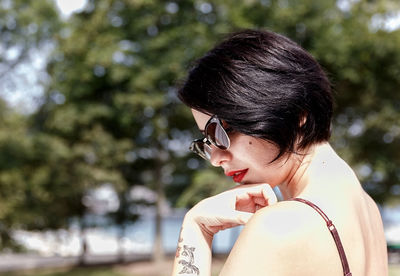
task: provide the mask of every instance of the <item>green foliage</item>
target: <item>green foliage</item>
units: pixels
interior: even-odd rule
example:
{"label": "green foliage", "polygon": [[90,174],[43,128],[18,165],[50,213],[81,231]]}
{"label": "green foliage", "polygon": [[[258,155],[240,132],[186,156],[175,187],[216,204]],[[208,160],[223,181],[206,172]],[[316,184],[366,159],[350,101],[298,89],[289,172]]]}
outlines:
{"label": "green foliage", "polygon": [[8,1],[2,0],[0,3],[0,23],[1,29],[0,33],[2,46],[8,46],[8,47],[15,46],[26,48],[33,47],[40,45],[45,41],[51,38],[52,34],[58,27],[58,17],[53,1],[36,1],[31,3],[25,0],[18,0]]}
{"label": "green foliage", "polygon": [[14,74],[14,69],[22,62],[28,61],[31,57],[32,51],[36,50],[51,41],[53,33],[60,29],[60,24],[57,13],[54,7],[54,1],[48,0],[31,2],[24,0],[15,0],[11,1],[5,0],[0,0],[0,54],[0,79],[2,82],[2,86],[11,86],[21,81]]}
{"label": "green foliage", "polygon": [[25,184],[23,176],[20,173],[19,168],[24,165],[24,162],[26,158],[26,152],[29,147],[28,142],[24,136],[24,127],[26,122],[23,117],[10,111],[5,105],[3,101],[0,101],[1,108],[0,115],[0,119],[2,127],[0,129],[0,166],[1,170],[0,177],[0,220],[4,220],[7,215],[11,213],[17,205],[21,203],[24,199],[22,192]]}

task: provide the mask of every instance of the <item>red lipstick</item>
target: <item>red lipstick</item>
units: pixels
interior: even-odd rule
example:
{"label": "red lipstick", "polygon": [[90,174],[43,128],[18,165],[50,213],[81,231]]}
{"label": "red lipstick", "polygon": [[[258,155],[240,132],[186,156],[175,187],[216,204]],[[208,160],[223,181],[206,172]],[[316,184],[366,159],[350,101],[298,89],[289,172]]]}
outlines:
{"label": "red lipstick", "polygon": [[232,177],[235,182],[240,183],[242,181],[246,174],[248,170],[249,169],[245,169],[243,170],[231,171],[226,173],[226,175]]}

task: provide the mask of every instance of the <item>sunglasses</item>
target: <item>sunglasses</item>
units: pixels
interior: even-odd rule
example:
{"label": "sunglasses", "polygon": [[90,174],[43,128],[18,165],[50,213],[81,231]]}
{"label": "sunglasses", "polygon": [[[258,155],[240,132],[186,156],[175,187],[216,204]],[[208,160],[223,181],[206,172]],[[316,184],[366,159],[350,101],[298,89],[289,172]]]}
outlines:
{"label": "sunglasses", "polygon": [[223,150],[227,150],[230,146],[230,141],[229,137],[227,133],[233,130],[230,128],[224,128],[221,120],[215,115],[208,120],[205,126],[204,132],[205,136],[204,138],[194,140],[190,146],[190,150],[206,160],[210,160],[212,150],[211,145]]}

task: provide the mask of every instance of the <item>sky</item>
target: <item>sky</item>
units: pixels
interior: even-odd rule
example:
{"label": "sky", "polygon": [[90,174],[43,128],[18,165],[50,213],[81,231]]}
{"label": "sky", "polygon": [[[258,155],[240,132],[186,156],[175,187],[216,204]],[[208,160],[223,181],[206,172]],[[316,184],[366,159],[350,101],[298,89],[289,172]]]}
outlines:
{"label": "sky", "polygon": [[81,11],[85,6],[87,4],[87,0],[54,0],[57,5],[57,6],[60,11],[63,18],[68,18],[72,13]]}

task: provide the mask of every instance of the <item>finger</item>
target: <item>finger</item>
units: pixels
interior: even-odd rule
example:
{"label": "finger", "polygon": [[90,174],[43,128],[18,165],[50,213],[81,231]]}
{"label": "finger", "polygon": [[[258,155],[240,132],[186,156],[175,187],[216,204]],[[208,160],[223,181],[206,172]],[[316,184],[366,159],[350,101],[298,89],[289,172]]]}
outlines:
{"label": "finger", "polygon": [[246,212],[254,213],[256,211],[255,206],[256,205],[254,201],[252,200],[249,200],[245,201],[238,201],[236,205],[235,210],[239,211]]}
{"label": "finger", "polygon": [[[238,201],[255,200],[252,198],[261,198],[265,199],[268,203],[268,205],[276,204],[277,200],[275,193],[269,184],[264,183],[262,184],[240,185],[235,192],[237,193],[236,196],[236,201]],[[259,204],[261,204],[262,206],[261,200]]]}
{"label": "finger", "polygon": [[244,199],[248,198],[252,196],[256,196],[263,197],[263,191],[264,189],[268,189],[268,184],[262,183],[264,184],[247,184],[238,186],[235,190],[239,199],[244,198]]}
{"label": "finger", "polygon": [[274,205],[273,204],[277,203],[277,198],[275,193],[271,187],[271,186],[267,184],[267,187],[263,190],[263,194],[264,198],[269,202],[266,204],[270,205]]}
{"label": "finger", "polygon": [[268,204],[268,200],[263,197],[256,197],[253,199],[255,204],[258,205],[263,206],[267,206]]}

